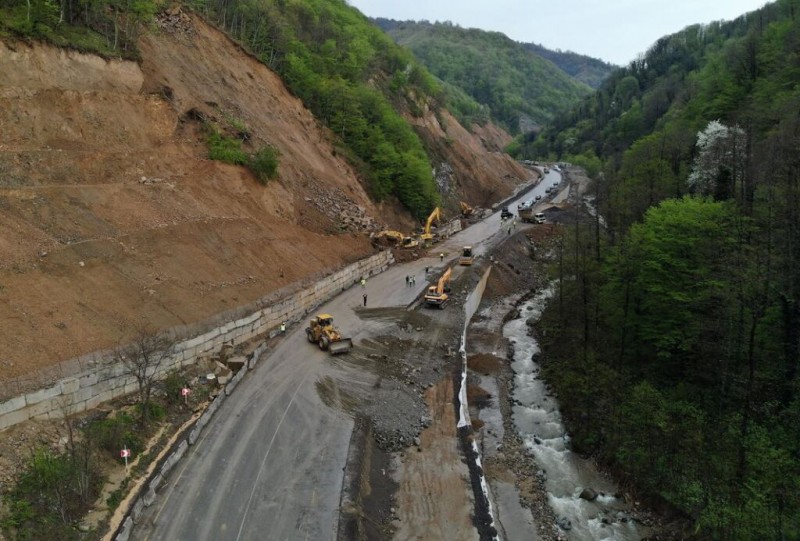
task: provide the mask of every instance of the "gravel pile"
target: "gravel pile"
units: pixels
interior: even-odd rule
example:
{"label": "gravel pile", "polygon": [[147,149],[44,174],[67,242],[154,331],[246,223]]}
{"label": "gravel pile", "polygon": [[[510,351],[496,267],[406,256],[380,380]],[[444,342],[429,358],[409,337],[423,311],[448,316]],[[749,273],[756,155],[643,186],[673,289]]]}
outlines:
{"label": "gravel pile", "polygon": [[383,383],[381,388],[376,393],[375,399],[364,408],[364,414],[372,419],[374,440],[383,451],[392,452],[399,451],[418,443],[418,437],[421,430],[429,425],[431,421],[428,415],[427,408],[420,394],[409,390],[402,382],[392,380]]}

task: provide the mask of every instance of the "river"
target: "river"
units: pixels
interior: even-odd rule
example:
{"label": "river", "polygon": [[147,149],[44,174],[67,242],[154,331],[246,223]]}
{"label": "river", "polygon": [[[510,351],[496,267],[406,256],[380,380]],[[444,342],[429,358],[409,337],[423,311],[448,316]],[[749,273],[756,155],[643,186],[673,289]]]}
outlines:
{"label": "river", "polygon": [[[527,450],[535,460],[537,467],[545,472],[548,500],[561,526],[570,541],[638,541],[642,538],[634,522],[629,519],[629,511],[624,502],[614,496],[618,488],[598,472],[591,461],[582,458],[570,450],[569,437],[563,425],[557,401],[548,394],[545,384],[538,378],[539,367],[532,357],[540,352],[538,342],[529,335],[526,321],[532,318],[538,320],[554,290],[551,286],[520,305],[520,317],[507,322],[503,328],[503,334],[514,346],[512,369],[514,373],[512,396],[514,402],[512,422]],[[579,497],[586,487],[599,494],[593,502]]]}

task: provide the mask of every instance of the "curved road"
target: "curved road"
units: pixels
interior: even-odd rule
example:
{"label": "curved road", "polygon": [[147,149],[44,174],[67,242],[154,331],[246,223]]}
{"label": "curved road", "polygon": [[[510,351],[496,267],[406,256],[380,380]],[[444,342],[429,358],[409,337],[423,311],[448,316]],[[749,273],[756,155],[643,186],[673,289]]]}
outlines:
{"label": "curved road", "polygon": [[[202,435],[167,479],[153,504],[141,516],[132,533],[131,540],[214,541],[336,539],[343,475],[353,423],[352,418],[325,405],[317,393],[317,383],[325,377],[362,379],[372,377],[332,362],[329,354],[307,344],[303,325],[296,325],[276,347],[262,356],[254,370],[245,377],[233,394],[226,399]],[[434,247],[429,256],[409,263],[395,266],[367,281],[368,307],[408,306],[429,285],[421,278],[414,288],[405,287],[405,275],[424,277],[424,267],[441,268],[459,256],[462,245],[472,244],[478,256],[502,239],[499,212]],[[358,316],[363,291],[355,285],[317,310],[334,314],[338,328],[356,344],[386,325],[377,320],[362,321]],[[514,212],[518,201],[544,193],[546,187],[562,180],[559,174],[551,171],[538,185],[508,204]],[[441,263],[437,254],[446,253],[445,263]]]}

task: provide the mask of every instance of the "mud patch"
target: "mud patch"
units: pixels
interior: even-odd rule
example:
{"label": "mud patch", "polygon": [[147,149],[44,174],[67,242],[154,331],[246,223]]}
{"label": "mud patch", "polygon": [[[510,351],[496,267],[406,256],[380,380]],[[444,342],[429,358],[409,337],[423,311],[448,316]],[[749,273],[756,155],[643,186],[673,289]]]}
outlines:
{"label": "mud patch", "polygon": [[344,411],[350,414],[354,413],[360,401],[353,395],[339,386],[332,377],[328,376],[316,382],[315,386],[318,394],[322,400],[327,406]]}
{"label": "mud patch", "polygon": [[486,375],[497,375],[503,370],[503,364],[500,358],[490,354],[481,353],[479,354],[468,355],[467,364],[469,370]]}

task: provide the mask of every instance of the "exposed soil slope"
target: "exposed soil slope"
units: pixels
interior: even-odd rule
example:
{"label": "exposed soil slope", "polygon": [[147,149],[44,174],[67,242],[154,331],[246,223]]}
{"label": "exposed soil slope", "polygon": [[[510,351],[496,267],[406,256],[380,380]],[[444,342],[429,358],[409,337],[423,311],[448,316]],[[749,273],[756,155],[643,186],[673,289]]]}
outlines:
{"label": "exposed soil slope", "polygon": [[[254,301],[275,290],[323,274],[372,252],[367,233],[388,224],[411,229],[413,221],[390,204],[374,205],[352,168],[336,155],[330,135],[284,86],[278,77],[223,34],[196,17],[175,11],[160,18],[160,31],[141,37],[142,63],[110,60],[38,44],[0,43],[0,271],[0,376],[7,384],[0,387],[0,394],[9,395],[40,384],[33,375],[66,359],[113,346],[131,336],[131,324],[143,321],[155,328],[189,325]],[[448,133],[430,128],[429,144],[438,144],[437,158],[452,163],[453,190],[504,196],[527,174],[508,157],[486,151],[480,140],[448,120]],[[249,151],[269,144],[281,151],[279,178],[262,187],[247,169],[208,160],[203,122],[215,122],[224,127],[245,125],[250,135]],[[499,170],[510,171],[498,184]]]}

